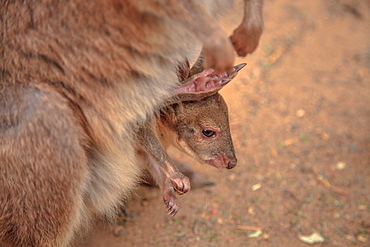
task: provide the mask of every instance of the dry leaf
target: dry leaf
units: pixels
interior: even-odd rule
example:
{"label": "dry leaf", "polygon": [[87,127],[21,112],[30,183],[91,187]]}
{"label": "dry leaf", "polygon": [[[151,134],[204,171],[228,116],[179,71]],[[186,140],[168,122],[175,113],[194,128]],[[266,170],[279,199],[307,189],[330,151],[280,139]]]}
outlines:
{"label": "dry leaf", "polygon": [[262,235],[263,231],[262,233],[262,230],[259,230],[255,231],[248,233],[248,237],[251,238],[257,238]]}
{"label": "dry leaf", "polygon": [[358,208],[360,210],[366,210],[367,209],[366,205],[359,205]]}
{"label": "dry leaf", "polygon": [[320,243],[324,241],[326,239],[323,237],[318,233],[316,232],[311,235],[309,236],[300,236],[299,239],[300,240],[305,243],[310,244]]}
{"label": "dry leaf", "polygon": [[262,185],[259,183],[254,185],[253,184],[252,189],[254,191],[260,189]]}
{"label": "dry leaf", "polygon": [[367,238],[366,237],[362,235],[358,235],[357,238],[357,240],[363,243],[366,243],[367,242]]}
{"label": "dry leaf", "polygon": [[331,138],[330,137],[328,134],[324,132],[324,133],[321,134],[321,136],[322,140],[327,141]]}
{"label": "dry leaf", "polygon": [[272,64],[276,62],[283,54],[286,50],[286,47],[280,46],[279,45],[267,59],[267,63],[270,64]]}
{"label": "dry leaf", "polygon": [[282,142],[283,145],[285,146],[289,146],[299,141],[300,140],[296,137],[294,137],[289,139],[288,139]]}

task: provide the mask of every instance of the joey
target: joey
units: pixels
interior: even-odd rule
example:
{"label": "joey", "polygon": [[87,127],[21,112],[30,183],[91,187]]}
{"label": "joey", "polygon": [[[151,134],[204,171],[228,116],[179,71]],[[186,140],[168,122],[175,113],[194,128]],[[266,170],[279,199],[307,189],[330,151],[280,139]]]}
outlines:
{"label": "joey", "polygon": [[[235,154],[230,132],[227,105],[218,91],[236,76],[237,72],[246,65],[242,64],[234,67],[233,71],[219,76],[215,76],[212,70],[206,70],[198,74],[192,76],[186,83],[186,85],[192,84],[198,88],[212,88],[206,84],[217,85],[217,89],[205,91],[202,91],[202,99],[199,98],[199,94],[195,93],[186,93],[186,101],[180,101],[162,108],[158,116],[149,121],[137,131],[137,135],[139,147],[138,153],[146,164],[154,179],[161,189],[164,202],[167,208],[167,213],[173,217],[179,209],[175,194],[182,195],[190,190],[190,184],[189,179],[182,174],[165,151],[171,145],[172,145],[196,159],[200,162],[208,164],[218,168],[232,169],[236,165],[237,161]],[[191,100],[191,96],[195,97]]]}

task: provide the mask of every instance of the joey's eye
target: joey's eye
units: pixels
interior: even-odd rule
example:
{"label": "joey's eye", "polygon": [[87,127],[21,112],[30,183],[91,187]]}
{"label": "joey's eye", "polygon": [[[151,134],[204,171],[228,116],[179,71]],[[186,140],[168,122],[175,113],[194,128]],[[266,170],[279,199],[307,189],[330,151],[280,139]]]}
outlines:
{"label": "joey's eye", "polygon": [[202,130],[202,134],[206,137],[210,137],[208,138],[213,137],[214,137],[216,133],[214,131],[210,130]]}

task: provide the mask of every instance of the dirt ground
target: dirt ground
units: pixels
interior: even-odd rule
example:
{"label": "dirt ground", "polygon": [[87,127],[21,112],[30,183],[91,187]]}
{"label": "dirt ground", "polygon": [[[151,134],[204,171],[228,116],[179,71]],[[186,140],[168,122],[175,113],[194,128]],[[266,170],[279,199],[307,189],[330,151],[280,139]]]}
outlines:
{"label": "dirt ground", "polygon": [[[265,30],[258,50],[252,55],[237,61],[249,63],[247,67],[221,92],[229,106],[232,133],[239,163],[233,170],[220,170],[200,164],[174,150],[170,150],[171,157],[188,163],[217,185],[192,190],[178,199],[181,205],[180,211],[173,219],[167,216],[158,188],[140,187],[128,207],[129,217],[119,226],[112,227],[106,223],[100,222],[81,246],[207,246],[309,246],[298,238],[316,233],[323,237],[315,246],[370,246],[370,58],[370,2],[363,0],[315,0],[305,1],[283,0],[266,0],[264,13],[265,19]],[[226,26],[231,31],[234,24],[234,18]]]}

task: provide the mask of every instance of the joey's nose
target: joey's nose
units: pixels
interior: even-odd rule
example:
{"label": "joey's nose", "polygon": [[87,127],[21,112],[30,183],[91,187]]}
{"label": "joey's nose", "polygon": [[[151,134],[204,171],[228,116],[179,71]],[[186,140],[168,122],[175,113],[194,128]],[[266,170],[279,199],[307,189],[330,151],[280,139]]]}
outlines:
{"label": "joey's nose", "polygon": [[235,167],[237,163],[237,161],[238,160],[234,159],[230,161],[229,162],[226,168],[229,169],[231,169]]}

